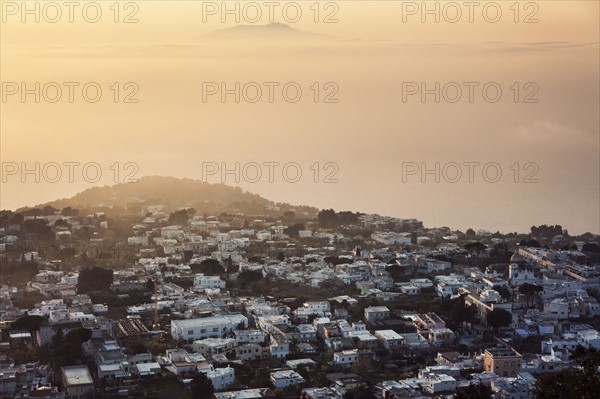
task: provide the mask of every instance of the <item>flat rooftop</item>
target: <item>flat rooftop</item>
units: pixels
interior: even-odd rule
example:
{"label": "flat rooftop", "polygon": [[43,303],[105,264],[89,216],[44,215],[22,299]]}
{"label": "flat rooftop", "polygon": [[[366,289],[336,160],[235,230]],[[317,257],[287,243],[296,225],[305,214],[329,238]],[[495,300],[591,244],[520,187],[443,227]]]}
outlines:
{"label": "flat rooftop", "polygon": [[485,350],[486,353],[488,353],[494,357],[505,357],[522,356],[512,348],[490,348]]}
{"label": "flat rooftop", "polygon": [[176,325],[182,328],[192,328],[197,327],[203,324],[235,323],[238,323],[242,321],[247,321],[246,317],[240,314],[234,314],[230,315],[214,316],[203,318],[199,318],[179,320],[173,320],[172,324]]}
{"label": "flat rooftop", "polygon": [[86,365],[82,365],[80,366],[72,366],[62,367],[63,382],[65,386],[88,385],[93,385],[93,381],[90,373]]}
{"label": "flat rooftop", "polygon": [[392,330],[377,330],[379,331],[375,331],[375,335],[378,336],[387,340],[390,339],[402,339],[402,336]]}
{"label": "flat rooftop", "polygon": [[371,306],[365,309],[365,310],[369,312],[389,312],[389,309],[385,306]]}

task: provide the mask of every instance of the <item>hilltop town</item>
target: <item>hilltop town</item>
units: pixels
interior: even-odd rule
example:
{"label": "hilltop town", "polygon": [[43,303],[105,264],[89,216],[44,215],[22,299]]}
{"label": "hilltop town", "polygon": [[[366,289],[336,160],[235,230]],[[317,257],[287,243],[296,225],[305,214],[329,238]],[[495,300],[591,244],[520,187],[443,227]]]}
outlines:
{"label": "hilltop town", "polygon": [[197,209],[141,200],[133,207],[119,210],[47,206],[14,212],[2,210],[0,230],[1,279],[0,298],[0,397],[71,398],[99,398],[120,397],[246,399],[259,398],[302,398],[306,399],[487,397],[497,399],[535,398],[540,380],[562,370],[577,369],[580,352],[600,350],[600,248],[597,234],[571,235],[560,226],[535,226],[525,234],[425,227],[419,220],[328,210],[316,211],[268,202],[253,205],[252,211],[202,212]]}

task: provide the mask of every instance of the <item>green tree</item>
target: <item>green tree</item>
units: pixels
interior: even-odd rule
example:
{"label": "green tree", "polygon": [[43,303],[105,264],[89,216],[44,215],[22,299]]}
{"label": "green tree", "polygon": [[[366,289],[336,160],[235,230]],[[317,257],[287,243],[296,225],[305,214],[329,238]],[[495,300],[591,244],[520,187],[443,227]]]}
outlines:
{"label": "green tree", "polygon": [[194,253],[193,251],[189,250],[184,250],[183,253],[184,259],[183,257],[183,262],[185,263],[189,263],[193,257]]}
{"label": "green tree", "polygon": [[600,352],[593,348],[588,349],[578,346],[573,353],[573,358],[581,367],[581,369],[573,368],[564,369],[556,373],[542,375],[537,378],[534,391],[536,399],[593,399],[597,398],[600,391]]}
{"label": "green tree", "polygon": [[82,344],[91,338],[91,331],[83,327],[69,331],[64,337],[62,329],[59,327],[52,340],[52,356],[56,367],[59,367],[67,365],[72,365],[81,362],[83,358]]}
{"label": "green tree", "polygon": [[190,217],[192,217],[196,212],[196,210],[192,208],[189,208],[185,209],[181,209],[170,214],[169,217],[169,223],[173,224],[186,225]]}
{"label": "green tree", "polygon": [[79,210],[75,209],[74,209],[71,207],[65,207],[61,212],[61,214],[64,216],[76,216],[79,214]]}
{"label": "green tree", "polygon": [[217,275],[225,273],[225,269],[223,265],[215,259],[209,258],[204,260],[199,264],[195,263],[190,265],[193,273],[202,273],[206,275]]}
{"label": "green tree", "polygon": [[465,249],[472,255],[476,253],[478,257],[486,248],[486,245],[480,242],[472,242],[474,243],[469,243],[464,246]]}
{"label": "green tree", "polygon": [[451,325],[459,325],[465,322],[471,323],[475,318],[475,314],[476,310],[474,306],[470,306],[466,305],[464,296],[456,299],[451,300],[451,305],[450,311],[448,315],[449,323]]}
{"label": "green tree", "polygon": [[471,228],[468,228],[465,233],[465,237],[467,240],[471,240],[475,239],[476,235],[475,231]]}
{"label": "green tree", "polygon": [[599,245],[596,243],[585,243],[582,247],[582,251],[585,252],[587,252],[600,253],[600,245]]}
{"label": "green tree", "polygon": [[11,330],[25,330],[33,334],[36,330],[38,330],[42,322],[46,320],[44,317],[35,315],[31,316],[27,315],[21,317],[13,322],[11,325]]}
{"label": "green tree", "polygon": [[69,226],[68,222],[62,219],[58,219],[57,221],[56,219],[54,226],[57,227],[67,227]]}
{"label": "green tree", "polygon": [[24,216],[19,213],[14,213],[11,211],[7,210],[4,210],[0,211],[0,227],[6,227],[11,224],[22,224],[24,220]]}
{"label": "green tree", "polygon": [[466,389],[457,391],[454,397],[456,399],[490,399],[492,396],[492,391],[490,386],[484,384],[480,384],[474,385],[472,382]]}
{"label": "green tree", "polygon": [[344,396],[344,399],[375,399],[375,396],[372,389],[370,387],[363,385],[362,385],[346,392]]}
{"label": "green tree", "polygon": [[90,339],[92,335],[92,331],[86,328],[82,327],[69,331],[66,336],[64,340],[71,342],[75,342],[79,344],[86,342]]}
{"label": "green tree", "polygon": [[488,326],[492,327],[497,331],[501,327],[505,327],[509,325],[512,321],[512,314],[504,309],[497,308],[489,312],[488,311],[486,318]]}
{"label": "green tree", "polygon": [[538,295],[542,290],[543,292],[543,287],[534,284],[524,283],[519,287],[519,291],[520,293],[525,295],[526,297],[527,305],[528,309],[530,305],[530,300]]}
{"label": "green tree", "polygon": [[295,224],[293,225],[288,227],[283,230],[283,233],[291,237],[295,237],[295,238],[299,237],[299,232],[300,230],[304,230],[305,228],[304,224]]}
{"label": "green tree", "polygon": [[255,370],[254,379],[257,385],[257,387],[261,388],[265,388],[270,386],[270,369],[266,367],[262,367]]}
{"label": "green tree", "polygon": [[59,210],[49,205],[48,205],[43,208],[43,210],[45,215],[50,215],[57,214],[55,213]]}
{"label": "green tree", "polygon": [[324,228],[331,228],[335,227],[339,225],[338,222],[336,212],[332,209],[328,209],[330,210],[321,210],[318,215],[318,217],[319,225]]}
{"label": "green tree", "polygon": [[337,227],[341,225],[351,225],[357,223],[359,214],[347,211],[342,211],[337,213],[332,209],[327,210],[321,210],[318,215],[319,225],[324,228],[333,228]]}
{"label": "green tree", "polygon": [[598,301],[600,301],[600,290],[599,290],[595,288],[588,288],[587,291],[588,295],[593,297]]}
{"label": "green tree", "polygon": [[234,264],[233,261],[227,266],[227,273],[238,273],[240,268],[239,264],[235,263]]}
{"label": "green tree", "polygon": [[47,225],[46,221],[44,219],[40,219],[35,218],[23,221],[23,233],[32,235],[34,239],[41,241],[54,241],[54,233],[51,227]]}
{"label": "green tree", "polygon": [[106,292],[110,290],[113,280],[113,270],[95,266],[84,268],[80,270],[78,281],[78,293],[87,293],[91,291],[104,291]]}
{"label": "green tree", "polygon": [[237,280],[242,288],[246,289],[247,288],[249,284],[259,281],[263,279],[263,275],[260,271],[244,270],[238,274]]}
{"label": "green tree", "polygon": [[53,347],[57,347],[63,344],[64,342],[64,334],[62,329],[59,325],[56,329],[51,341]]}
{"label": "green tree", "polygon": [[214,392],[214,388],[210,379],[203,373],[199,373],[194,376],[191,383],[191,387],[192,399],[211,399]]}
{"label": "green tree", "polygon": [[526,240],[524,239],[520,241],[519,245],[529,247],[533,247],[538,248],[540,247],[540,243],[536,240],[534,239]]}
{"label": "green tree", "polygon": [[493,288],[493,290],[497,291],[501,296],[504,299],[511,299],[511,295],[512,297],[510,290],[505,286],[498,285],[494,285]]}

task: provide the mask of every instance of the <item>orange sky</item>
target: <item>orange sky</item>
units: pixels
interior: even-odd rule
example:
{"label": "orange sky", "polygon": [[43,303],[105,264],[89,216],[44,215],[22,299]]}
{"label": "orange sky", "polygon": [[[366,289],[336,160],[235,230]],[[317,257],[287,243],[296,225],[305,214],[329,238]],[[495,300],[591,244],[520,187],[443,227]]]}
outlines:
{"label": "orange sky", "polygon": [[[458,1],[462,17],[456,24],[445,21],[456,16],[448,2],[440,2],[440,23],[431,14],[423,24],[420,12],[402,16],[414,3],[386,1],[321,2],[316,23],[312,1],[298,2],[303,17],[291,24],[276,10],[273,21],[325,36],[300,38],[257,36],[227,40],[206,34],[238,25],[230,15],[223,24],[220,13],[203,17],[203,1],[152,1],[122,2],[117,24],[111,1],[99,1],[103,16],[94,24],[86,22],[76,8],[70,24],[65,7],[59,23],[47,22],[56,16],[49,7],[38,23],[12,6],[21,2],[1,1],[1,78],[6,101],[1,102],[1,156],[5,169],[9,163],[98,162],[104,174],[98,184],[112,183],[111,164],[132,162],[139,166],[136,176],[161,175],[202,178],[202,162],[232,163],[297,162],[306,177],[293,184],[281,178],[255,183],[240,181],[239,186],[277,201],[420,218],[429,226],[474,227],[505,231],[527,231],[532,224],[560,224],[575,232],[600,232],[599,180],[599,9],[596,1],[554,1],[520,2],[517,24],[512,1],[497,1],[503,15],[497,23],[489,23],[478,8],[468,22],[468,9]],[[30,175],[24,184],[19,175],[6,177],[0,196],[2,208],[15,208],[69,196],[93,185],[77,175],[72,183],[66,177],[55,183],[35,183]],[[220,101],[218,95],[203,103],[202,88],[206,82],[235,83],[294,82],[304,90],[298,103],[287,103],[277,90],[274,102]],[[423,184],[418,175],[402,180],[402,167],[409,162],[426,165],[473,162],[499,164],[504,176],[498,183],[488,183],[479,173],[471,184],[466,177],[455,183],[430,179]],[[504,90],[498,103],[487,103],[478,89],[471,104],[464,93],[459,102],[421,102],[418,94],[403,103],[402,88],[409,82],[436,84],[475,82],[481,86],[493,82]],[[59,83],[65,91],[60,101],[35,103],[31,94],[23,104],[19,95],[6,95],[9,83]],[[95,83],[102,89],[102,97],[97,103],[87,103],[77,88],[70,104],[64,82]],[[336,162],[338,183],[322,184],[326,162]],[[337,87],[336,103],[322,103],[328,81]],[[524,183],[527,162],[537,164],[536,183]],[[310,166],[319,161],[321,167],[320,182],[315,184]],[[123,103],[123,96],[135,90],[138,103]],[[319,82],[320,103],[313,102],[313,83]],[[264,16],[254,25],[267,24],[268,7],[261,7]],[[523,103],[524,96],[532,92],[538,103]],[[125,24],[122,20],[132,12],[138,23]],[[120,102],[114,104],[115,81],[119,83]],[[518,184],[514,182],[514,162],[519,164]],[[328,15],[339,22],[325,24],[322,20]],[[522,23],[527,16],[537,19],[538,23]],[[519,87],[519,103],[514,102],[515,87]]]}

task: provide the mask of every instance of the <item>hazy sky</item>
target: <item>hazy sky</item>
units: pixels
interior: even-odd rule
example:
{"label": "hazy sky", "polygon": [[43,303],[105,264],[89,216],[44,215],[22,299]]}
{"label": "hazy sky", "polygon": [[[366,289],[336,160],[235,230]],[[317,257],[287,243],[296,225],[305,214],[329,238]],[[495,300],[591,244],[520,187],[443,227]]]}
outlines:
{"label": "hazy sky", "polygon": [[[471,227],[505,231],[528,231],[533,224],[561,224],[573,233],[600,232],[599,95],[599,7],[597,1],[520,1],[481,2],[470,14],[465,2],[427,1],[429,10],[440,9],[439,24],[433,14],[422,14],[421,2],[377,1],[299,2],[276,2],[272,20],[319,36],[290,34],[280,28],[205,36],[238,25],[268,25],[269,9],[264,2],[239,2],[239,24],[233,14],[222,15],[221,2],[179,1],[121,1],[116,24],[114,1],[96,1],[102,13],[97,23],[86,22],[95,18],[96,6],[80,2],[70,23],[66,6],[58,23],[55,9],[40,2],[40,22],[16,8],[22,3],[1,1],[1,154],[3,165],[1,207],[14,209],[72,195],[93,185],[113,183],[115,162],[119,162],[119,182],[134,168],[123,168],[127,162],[139,165],[135,176],[156,175],[202,178],[203,162],[249,165],[280,162],[270,183],[263,165],[263,178],[254,184],[251,165],[237,185],[232,174],[225,181],[277,201],[417,218],[429,226]],[[49,165],[37,184],[33,175],[8,175],[15,163],[33,168],[35,164],[78,162],[72,184],[63,165],[61,180],[51,184],[54,172]],[[240,103],[230,93],[223,102],[219,93],[203,98],[203,87],[219,88],[223,81],[230,90],[240,83]],[[81,176],[81,164],[97,162],[103,173],[97,184],[89,183]],[[285,181],[280,166],[296,162],[303,170],[298,183]],[[97,103],[86,102],[81,88],[92,81],[103,91]],[[435,103],[435,94],[408,96],[407,89],[433,88],[439,82],[440,102]],[[403,174],[423,166],[433,169],[439,163],[439,175]],[[39,82],[40,103],[29,93],[22,102],[21,83],[31,90]],[[303,94],[296,103],[286,101],[281,88],[288,83],[290,100],[299,86]],[[135,91],[136,103],[123,103],[125,97]],[[72,104],[66,82],[75,82]],[[262,98],[254,104],[256,85],[262,89]],[[56,84],[62,88],[62,97],[55,103]],[[470,162],[476,162],[471,183],[468,174]],[[338,183],[323,183],[331,171]],[[498,166],[503,174],[497,183],[492,183]],[[204,180],[220,183],[220,174]],[[287,180],[294,179],[294,169],[288,169]],[[90,85],[88,100],[94,97],[94,85]],[[456,178],[456,166],[461,166],[462,178]],[[269,85],[273,88],[273,103],[269,102]],[[324,103],[327,94],[338,103]],[[493,103],[497,87],[503,92]],[[127,16],[138,23],[122,23]],[[473,101],[469,102],[469,87],[473,88]],[[113,102],[118,82],[119,100]]]}

